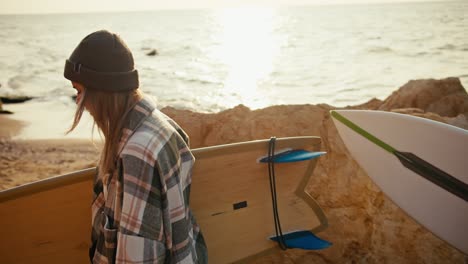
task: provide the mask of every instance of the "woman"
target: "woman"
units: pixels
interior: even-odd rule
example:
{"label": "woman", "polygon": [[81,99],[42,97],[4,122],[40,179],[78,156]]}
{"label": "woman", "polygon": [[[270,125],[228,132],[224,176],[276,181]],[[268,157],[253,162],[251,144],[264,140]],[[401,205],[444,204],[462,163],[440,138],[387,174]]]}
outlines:
{"label": "woman", "polygon": [[206,245],[189,207],[189,199],[192,167],[195,160],[188,146],[188,136],[175,122],[156,109],[154,103],[144,97],[139,89],[138,73],[134,66],[132,53],[120,37],[108,31],[102,30],[90,34],[81,41],[65,64],[64,75],[77,91],[77,109],[71,131],[77,126],[85,109],[90,113],[105,139],[94,187],[94,200],[92,206],[92,245],[90,249],[90,258],[93,263],[207,263]]}

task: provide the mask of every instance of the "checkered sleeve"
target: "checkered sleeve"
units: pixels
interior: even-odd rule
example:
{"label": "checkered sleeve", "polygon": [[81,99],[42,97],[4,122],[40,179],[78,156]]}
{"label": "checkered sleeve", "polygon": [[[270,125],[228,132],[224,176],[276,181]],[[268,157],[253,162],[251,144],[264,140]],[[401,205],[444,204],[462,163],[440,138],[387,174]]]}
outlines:
{"label": "checkered sleeve", "polygon": [[192,154],[185,143],[178,134],[173,134],[158,156],[157,169],[160,175],[162,184],[162,203],[166,243],[168,246],[170,263],[194,263],[197,258],[194,250],[193,229],[192,219],[188,205],[189,190],[191,178],[191,170],[193,165],[194,159]]}
{"label": "checkered sleeve", "polygon": [[159,173],[155,165],[157,162],[152,152],[148,151],[148,146],[140,146],[137,144],[132,144],[126,149],[126,153],[122,155],[123,177],[123,183],[122,208],[120,214],[120,222],[117,237],[116,263],[165,263],[165,259],[167,254],[167,248],[163,220],[161,185]]}
{"label": "checkered sleeve", "polygon": [[160,139],[147,140],[145,145],[132,144],[127,147],[122,159],[123,173],[123,191],[122,208],[120,214],[120,225],[117,234],[117,240],[116,263],[195,263],[197,254],[194,252],[193,227],[188,207],[188,200],[191,171],[194,159],[183,139],[175,132],[164,140]]}

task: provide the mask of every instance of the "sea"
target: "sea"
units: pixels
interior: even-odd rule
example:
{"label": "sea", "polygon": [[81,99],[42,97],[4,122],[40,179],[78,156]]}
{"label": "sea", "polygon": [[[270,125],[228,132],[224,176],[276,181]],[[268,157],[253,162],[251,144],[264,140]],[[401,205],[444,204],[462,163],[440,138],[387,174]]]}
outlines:
{"label": "sea", "polygon": [[[215,9],[169,10],[128,12],[68,14],[0,15],[0,96],[31,96],[37,102],[59,103],[71,108],[76,107],[70,98],[74,93],[70,83],[62,77],[65,61],[77,45],[87,34],[105,28],[117,33],[125,40],[132,51],[140,77],[140,88],[157,99],[159,107],[169,106],[201,112],[217,112],[242,104],[253,109],[282,104],[314,104],[323,103],[339,107],[363,103],[373,98],[384,99],[411,79],[457,77],[468,87],[468,1],[407,3],[299,6],[291,7],[254,7]],[[154,49],[158,53],[154,56],[146,55]]]}

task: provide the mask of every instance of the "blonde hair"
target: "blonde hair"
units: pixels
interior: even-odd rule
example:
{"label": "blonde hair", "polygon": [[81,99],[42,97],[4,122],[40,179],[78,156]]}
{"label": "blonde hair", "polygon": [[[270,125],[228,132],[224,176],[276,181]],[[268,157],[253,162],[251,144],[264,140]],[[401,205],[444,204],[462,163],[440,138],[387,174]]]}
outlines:
{"label": "blonde hair", "polygon": [[80,121],[85,108],[90,113],[94,120],[94,125],[97,126],[104,138],[104,143],[99,162],[99,177],[107,184],[109,175],[113,173],[116,168],[118,156],[119,146],[123,128],[129,112],[142,97],[142,94],[139,89],[127,92],[112,93],[100,91],[92,89],[85,89],[81,100],[78,104],[75,114],[73,124],[67,133],[73,131]]}

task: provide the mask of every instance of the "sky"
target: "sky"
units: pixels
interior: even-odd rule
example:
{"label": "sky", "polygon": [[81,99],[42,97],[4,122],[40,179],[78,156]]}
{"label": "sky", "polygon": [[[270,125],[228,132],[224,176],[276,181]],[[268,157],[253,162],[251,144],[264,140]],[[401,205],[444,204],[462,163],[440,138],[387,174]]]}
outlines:
{"label": "sky", "polygon": [[[168,0],[138,0],[134,1],[126,0],[83,0],[75,1],[53,0],[0,0],[0,13],[5,14],[40,13],[77,13],[98,12],[129,11],[154,10],[163,9],[176,9],[209,8],[239,7],[250,6],[271,6],[294,5],[352,4],[359,3],[377,3],[400,2],[419,2],[427,0]],[[441,0],[445,2],[450,0]]]}

